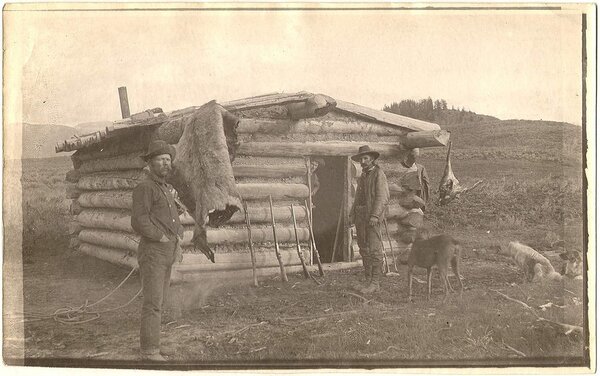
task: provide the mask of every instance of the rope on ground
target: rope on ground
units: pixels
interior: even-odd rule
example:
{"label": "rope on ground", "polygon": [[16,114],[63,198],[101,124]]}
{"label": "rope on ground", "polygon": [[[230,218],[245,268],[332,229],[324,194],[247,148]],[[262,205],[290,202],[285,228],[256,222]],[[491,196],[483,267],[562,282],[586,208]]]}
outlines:
{"label": "rope on ground", "polygon": [[119,310],[131,304],[142,292],[142,288],[127,302],[119,306],[107,309],[96,311],[89,311],[90,308],[93,307],[102,302],[114,294],[117,290],[121,288],[124,284],[131,276],[137,268],[132,268],[128,275],[111,291],[106,295],[94,303],[88,304],[88,300],[82,305],[78,307],[65,307],[57,309],[53,314],[43,314],[38,312],[22,313],[23,321],[39,321],[49,319],[53,319],[60,323],[73,325],[86,323],[100,318],[101,314]]}

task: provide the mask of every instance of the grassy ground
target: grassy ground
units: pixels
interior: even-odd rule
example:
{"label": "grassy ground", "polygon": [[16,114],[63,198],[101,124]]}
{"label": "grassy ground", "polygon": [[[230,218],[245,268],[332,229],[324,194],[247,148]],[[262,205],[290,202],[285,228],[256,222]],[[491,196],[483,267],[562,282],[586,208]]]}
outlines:
{"label": "grassy ground", "polygon": [[[179,315],[163,326],[163,341],[170,360],[199,364],[284,364],[323,365],[410,365],[415,361],[430,365],[454,363],[473,364],[482,360],[492,360],[496,364],[541,363],[570,364],[583,362],[585,339],[574,333],[566,335],[558,325],[538,320],[537,315],[555,322],[584,325],[583,282],[571,280],[539,284],[522,283],[522,274],[508,260],[487,251],[490,245],[519,240],[540,249],[559,269],[560,261],[550,245],[561,238],[569,249],[582,249],[581,176],[571,161],[484,159],[467,153],[454,162],[454,172],[464,185],[483,178],[484,185],[458,201],[445,207],[430,206],[427,225],[438,233],[449,233],[464,243],[463,272],[467,289],[461,299],[455,294],[443,305],[439,281],[434,277],[434,299],[425,301],[425,285],[416,282],[417,295],[414,303],[407,302],[405,266],[399,265],[399,276],[385,277],[382,291],[365,299],[355,295],[351,287],[361,268],[329,272],[319,286],[294,274],[286,286],[276,277],[262,277],[259,289],[250,287],[250,279],[206,281],[173,287],[169,307],[183,307]],[[105,295],[125,277],[127,271],[67,250],[66,225],[67,209],[63,202],[64,174],[70,167],[67,159],[26,161],[23,174],[24,210],[24,298],[26,311],[50,313],[61,307],[82,305],[88,298],[92,302]],[[97,320],[81,325],[65,325],[52,320],[28,321],[25,327],[25,355],[33,359],[60,358],[133,361],[137,358],[139,313],[141,302],[139,298],[124,309],[104,314]],[[140,289],[136,275],[102,308],[123,304]],[[443,161],[426,155],[423,160],[436,187],[443,169]],[[532,306],[535,314],[502,297],[496,290]],[[9,340],[5,345],[5,356],[9,356],[14,346]],[[555,305],[544,309],[539,307],[549,302]],[[424,270],[416,276],[424,281]]]}

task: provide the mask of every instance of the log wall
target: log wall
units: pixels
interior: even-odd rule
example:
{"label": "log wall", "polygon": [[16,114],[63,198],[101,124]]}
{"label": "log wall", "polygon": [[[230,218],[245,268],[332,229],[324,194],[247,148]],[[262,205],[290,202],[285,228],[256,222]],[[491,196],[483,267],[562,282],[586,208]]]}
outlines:
{"label": "log wall", "polygon": [[[403,129],[357,118],[337,112],[331,112],[319,118],[291,120],[286,116],[285,107],[276,106],[272,108],[240,111],[235,114],[241,118],[238,130],[241,143],[232,165],[239,193],[248,202],[248,213],[252,228],[253,241],[259,267],[277,266],[274,250],[268,196],[272,195],[277,233],[286,265],[300,265],[295,248],[290,204],[296,205],[296,218],[299,228],[299,236],[303,250],[309,253],[307,215],[304,205],[309,196],[307,173],[307,156],[345,156],[354,154],[361,145],[367,144],[382,153],[381,165],[391,182],[404,172],[398,161],[406,151],[399,141],[407,135]],[[145,164],[140,156],[152,135],[145,134],[141,141],[117,142],[99,147],[90,147],[78,150],[73,157],[74,169],[67,174],[66,179],[70,183],[68,195],[73,201],[70,207],[75,220],[72,244],[85,253],[118,264],[130,267],[136,265],[135,252],[140,238],[132,231],[130,213],[133,189],[144,177],[143,168]],[[188,213],[180,218],[186,229],[184,239],[184,262],[176,267],[183,270],[240,269],[251,267],[243,212],[237,212],[225,226],[207,229],[208,240],[216,252],[216,264],[212,264],[190,245],[194,222]],[[388,215],[388,227],[394,243],[402,247],[402,240],[409,240],[414,228],[420,225],[423,215],[415,198],[405,193],[394,191]],[[355,166],[354,185],[361,167]],[[154,135],[161,135],[159,126]],[[304,259],[311,260],[310,255],[306,254]],[[171,135],[170,143],[177,142]]]}

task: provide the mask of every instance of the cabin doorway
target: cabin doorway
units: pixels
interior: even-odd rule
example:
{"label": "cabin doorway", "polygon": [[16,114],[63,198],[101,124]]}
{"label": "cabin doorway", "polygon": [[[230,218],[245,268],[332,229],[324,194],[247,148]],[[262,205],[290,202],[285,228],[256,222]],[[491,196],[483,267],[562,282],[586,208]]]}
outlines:
{"label": "cabin doorway", "polygon": [[313,206],[313,227],[316,246],[319,252],[322,263],[326,263],[352,260],[351,243],[351,236],[349,230],[348,216],[351,203],[349,194],[351,186],[349,173],[351,165],[349,157],[316,157],[312,156],[310,161],[320,161],[321,163],[312,176],[316,176],[318,184],[312,183],[314,192],[312,198]]}

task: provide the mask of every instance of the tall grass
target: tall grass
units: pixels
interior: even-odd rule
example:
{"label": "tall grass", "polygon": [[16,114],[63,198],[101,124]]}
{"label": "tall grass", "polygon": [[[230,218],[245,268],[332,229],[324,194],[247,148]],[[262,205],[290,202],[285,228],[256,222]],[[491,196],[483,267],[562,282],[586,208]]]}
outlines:
{"label": "tall grass", "polygon": [[69,160],[64,158],[54,158],[38,160],[23,160],[23,172],[21,180],[22,188],[23,230],[23,255],[26,257],[35,255],[39,253],[51,254],[65,249],[68,242],[67,225],[70,220],[67,202],[65,198],[65,186],[64,177],[70,166]]}

